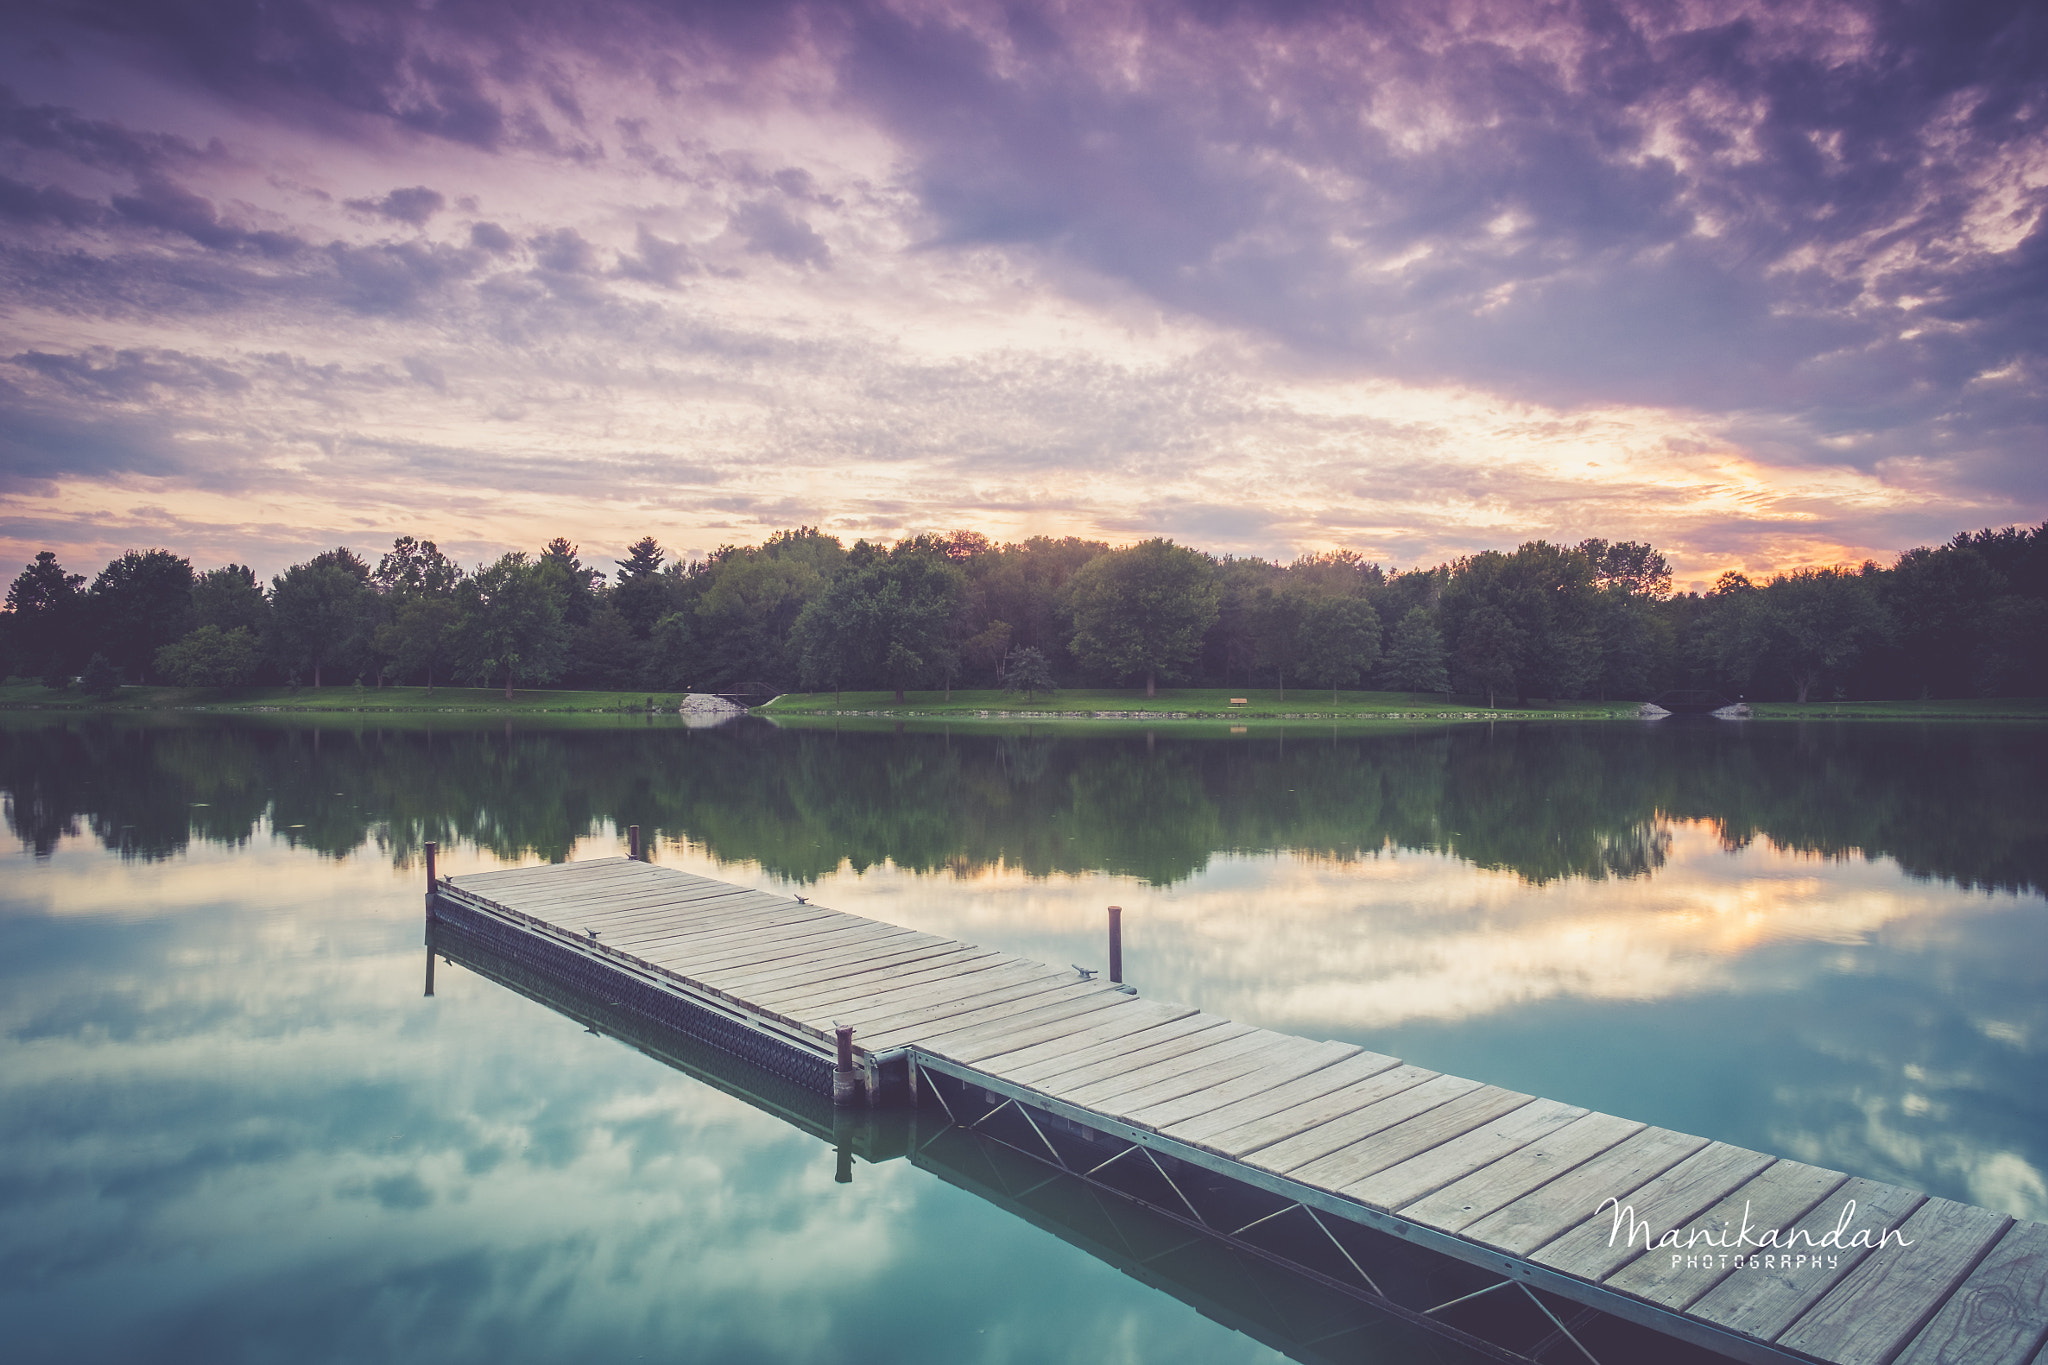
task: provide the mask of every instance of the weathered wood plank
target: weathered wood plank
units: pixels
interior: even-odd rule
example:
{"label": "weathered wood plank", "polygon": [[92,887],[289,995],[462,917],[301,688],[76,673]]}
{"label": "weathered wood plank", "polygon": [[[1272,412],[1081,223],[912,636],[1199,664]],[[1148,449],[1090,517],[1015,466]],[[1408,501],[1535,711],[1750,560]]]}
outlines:
{"label": "weathered wood plank", "polygon": [[1053,970],[1027,959],[992,952],[956,965],[948,964],[931,970],[909,973],[888,988],[824,990],[797,993],[781,1003],[755,1001],[759,1007],[803,1014],[828,1014],[849,1025],[863,1018],[879,1018],[905,1013],[1029,981],[1050,979]]}
{"label": "weathered wood plank", "polygon": [[1296,1167],[1287,1173],[1294,1179],[1334,1190],[1345,1190],[1371,1176],[1496,1120],[1527,1103],[1533,1097],[1499,1087],[1483,1085],[1314,1161]]}
{"label": "weathered wood plank", "polygon": [[1120,1078],[1139,1068],[1161,1062],[1250,1033],[1251,1027],[1204,1013],[1201,1017],[1209,1026],[1201,1029],[1180,1029],[1172,1037],[1132,1039],[1130,1045],[1102,1059],[1078,1066],[1054,1063],[1042,1068],[1019,1069],[1007,1073],[1010,1079],[1048,1093],[1064,1093],[1100,1080]]}
{"label": "weathered wood plank", "polygon": [[614,944],[653,947],[670,938],[707,935],[735,930],[748,924],[773,919],[853,922],[833,911],[750,897],[693,902],[688,912],[665,913],[627,924],[594,916],[538,913],[534,915],[577,933],[596,928],[600,936]]}
{"label": "weathered wood plank", "polygon": [[701,901],[755,895],[744,888],[711,886],[679,886],[663,881],[624,876],[604,886],[534,886],[463,890],[525,913],[544,915],[557,911],[576,914],[627,916],[647,913],[665,905],[686,905]]}
{"label": "weathered wood plank", "polygon": [[1139,1018],[1156,1018],[1163,1014],[1178,1017],[1195,1012],[1190,1006],[1175,1010],[1122,996],[1120,1001],[1108,998],[1121,992],[1108,992],[1094,1005],[1026,1020],[1009,1019],[931,1035],[920,1046],[956,1061],[967,1062],[980,1055],[983,1049],[999,1054],[1062,1038],[1070,1038],[1093,1029],[1110,1027],[1110,1021],[1132,1010],[1140,1011]]}
{"label": "weathered wood plank", "polygon": [[1679,1228],[1774,1162],[1769,1156],[1718,1142],[1711,1143],[1634,1191],[1612,1192],[1623,1207],[1588,1213],[1576,1225],[1533,1254],[1531,1260],[1596,1283],[1642,1251],[1642,1243],[1629,1241],[1628,1215],[1654,1229],[1647,1234],[1652,1243],[1670,1229]]}
{"label": "weathered wood plank", "polygon": [[1643,1123],[1596,1112],[1586,1114],[1541,1139],[1528,1144],[1426,1196],[1399,1208],[1402,1216],[1443,1231],[1456,1232],[1523,1197],[1567,1171],[1603,1153],[1646,1127]]}
{"label": "weathered wood plank", "polygon": [[704,941],[635,954],[648,961],[681,969],[691,966],[707,971],[727,969],[800,951],[817,951],[829,946],[841,947],[884,938],[868,925],[813,921],[770,921],[734,935],[721,935]]}
{"label": "weathered wood plank", "polygon": [[975,945],[960,943],[913,931],[904,931],[901,935],[868,941],[849,948],[804,954],[791,962],[734,970],[723,978],[732,988],[769,990],[801,985],[840,976],[846,977],[968,952],[983,951]]}
{"label": "weathered wood plank", "polygon": [[1518,1256],[1525,1255],[1593,1216],[1595,1208],[1605,1196],[1630,1193],[1706,1147],[1709,1140],[1658,1128],[1646,1128],[1603,1153],[1577,1165],[1563,1175],[1461,1229],[1466,1237]]}
{"label": "weathered wood plank", "polygon": [[1093,1087],[1089,1099],[1073,1101],[1122,1118],[1133,1109],[1182,1098],[1301,1052],[1306,1045],[1299,1039],[1255,1029],[1245,1045],[1227,1044],[1203,1053],[1192,1054],[1173,1065],[1173,1071],[1134,1087],[1118,1084]]}
{"label": "weathered wood plank", "polygon": [[533,882],[558,883],[566,881],[599,881],[625,873],[635,874],[654,871],[650,865],[619,856],[536,866],[493,869],[460,874],[443,879],[461,887],[518,885]]}
{"label": "weathered wood plank", "polygon": [[1013,983],[991,989],[987,983],[968,981],[955,991],[913,1008],[891,1005],[874,1009],[836,1006],[827,1019],[871,1030],[907,1026],[926,1027],[941,1019],[970,1012],[984,1005],[992,1005],[1031,995],[1044,994],[1074,982],[1073,973],[1047,969],[1043,975],[1021,975]]}
{"label": "weathered wood plank", "polygon": [[[1608,1275],[1604,1285],[1673,1310],[1682,1310],[1730,1275],[1744,1273],[1731,1261],[1754,1252],[1775,1251],[1778,1230],[1795,1228],[1799,1220],[1827,1200],[1849,1178],[1842,1173],[1782,1158],[1723,1198],[1716,1206],[1687,1221],[1688,1230],[1711,1234],[1724,1244],[1647,1251]],[[1770,1248],[1759,1247],[1749,1236],[1761,1237],[1766,1231],[1773,1234]]]}
{"label": "weathered wood plank", "polygon": [[[573,918],[576,927],[594,927],[615,933],[668,924],[685,925],[699,923],[734,913],[741,906],[764,905],[799,908],[799,902],[728,887],[720,892],[708,889],[655,895],[643,890],[621,892],[620,896],[576,906]],[[568,923],[570,918],[554,919],[554,905],[535,901],[529,909],[514,902],[514,908],[552,912],[538,915],[553,922]],[[824,914],[842,913],[820,906],[805,906]]]}
{"label": "weathered wood plank", "polygon": [[[1372,1069],[1357,1081],[1257,1116],[1200,1140],[1202,1145],[1220,1154],[1240,1159],[1289,1141],[1303,1141],[1306,1135],[1365,1110],[1382,1101],[1438,1079],[1441,1073],[1399,1062],[1391,1068]],[[1308,1142],[1321,1154],[1343,1144],[1344,1138],[1334,1137],[1324,1146],[1321,1138]],[[1450,1096],[1438,1096],[1436,1103]]]}
{"label": "weathered wood plank", "polygon": [[1900,1238],[1866,1256],[1850,1273],[1778,1338],[1776,1343],[1842,1365],[1885,1365],[1924,1324],[2013,1222],[2007,1215],[1931,1197],[1899,1227]]}
{"label": "weathered wood plank", "polygon": [[1157,1130],[1219,1109],[1256,1094],[1267,1093],[1301,1077],[1329,1068],[1363,1051],[1354,1045],[1331,1041],[1312,1044],[1285,1057],[1269,1059],[1233,1079],[1208,1086],[1196,1093],[1133,1109],[1127,1096],[1123,1113],[1124,1120]]}
{"label": "weathered wood plank", "polygon": [[1159,1019],[1125,1028],[1126,1019],[1105,1022],[1101,1036],[1070,1035],[1007,1053],[992,1055],[976,1063],[981,1069],[1022,1084],[1034,1084],[1040,1077],[1078,1068],[1146,1046],[1224,1024],[1226,1019],[1191,1009],[1170,1019]]}
{"label": "weathered wood plank", "polygon": [[1031,997],[983,1006],[942,1020],[917,1022],[906,1026],[871,1027],[863,1037],[861,1045],[872,1050],[882,1050],[918,1042],[925,1037],[1037,1015],[1039,1011],[1054,1009],[1068,1000],[1114,995],[1120,1001],[1130,998],[1097,980],[1063,987]]}
{"label": "weathered wood plank", "polygon": [[1401,1067],[1375,1078],[1359,1089],[1366,1097],[1384,1089],[1384,1096],[1338,1112],[1324,1122],[1240,1156],[1252,1164],[1283,1174],[1322,1158],[1481,1087],[1479,1082],[1428,1072],[1421,1068]]}
{"label": "weathered wood plank", "polygon": [[1829,1265],[1747,1266],[1742,1275],[1727,1278],[1688,1308],[1689,1315],[1762,1341],[1773,1340],[1854,1268],[1869,1253],[1870,1247],[1843,1247],[1838,1244],[1858,1229],[1871,1228],[1873,1239],[1898,1226],[1926,1199],[1925,1194],[1861,1178],[1852,1178],[1793,1228],[1796,1254],[1826,1252]]}
{"label": "weathered wood plank", "polygon": [[941,957],[924,959],[876,973],[833,977],[770,991],[754,991],[749,998],[766,1008],[812,1008],[829,1006],[845,1000],[858,1000],[866,1004],[882,1005],[915,998],[915,993],[930,987],[939,987],[973,975],[997,969],[1027,967],[1042,975],[1047,969],[1040,964],[989,949],[976,948]]}
{"label": "weathered wood plank", "polygon": [[873,1036],[917,1036],[950,1020],[975,1016],[985,1010],[1013,1005],[1029,1008],[1067,998],[1067,992],[1084,994],[1101,990],[1095,982],[1073,983],[1071,975],[1021,983],[1001,990],[964,997],[909,1013],[855,1022],[872,1036],[866,1046],[873,1046]]}
{"label": "weathered wood plank", "polygon": [[936,1036],[925,1045],[963,1064],[990,1064],[1053,1043],[1079,1048],[1197,1014],[1193,1007],[1163,1005],[1123,995],[1123,1005],[1112,1014],[1103,1014],[1091,1019],[1063,1019],[1047,1021],[1028,1028],[1010,1024],[992,1025]]}
{"label": "weathered wood plank", "polygon": [[2048,1300],[2048,1225],[2030,1221],[2016,1222],[1946,1301],[1892,1365],[2028,1365],[2048,1330],[2042,1307]]}
{"label": "weathered wood plank", "polygon": [[1401,1065],[1398,1059],[1362,1050],[1329,1066],[1308,1072],[1297,1079],[1247,1093],[1208,1112],[1159,1125],[1161,1131],[1183,1141],[1206,1146],[1216,1136],[1280,1114]]}
{"label": "weathered wood plank", "polygon": [[1388,1211],[1399,1208],[1483,1169],[1521,1148],[1539,1141],[1588,1113],[1585,1109],[1546,1099],[1534,1099],[1472,1129],[1344,1187],[1342,1192],[1371,1206]]}

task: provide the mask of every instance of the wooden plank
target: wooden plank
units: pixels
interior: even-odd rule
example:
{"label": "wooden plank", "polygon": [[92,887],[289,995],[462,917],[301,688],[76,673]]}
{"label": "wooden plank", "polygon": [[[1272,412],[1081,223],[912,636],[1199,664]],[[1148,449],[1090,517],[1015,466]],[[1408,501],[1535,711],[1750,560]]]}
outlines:
{"label": "wooden plank", "polygon": [[1097,1013],[1091,1018],[1054,1019],[1024,1027],[1007,1022],[934,1036],[923,1045],[962,1064],[991,1063],[1055,1042],[1068,1046],[1085,1046],[1197,1014],[1193,1007],[1162,1005],[1125,995],[1113,1014]]}
{"label": "wooden plank", "polygon": [[755,964],[786,959],[798,954],[879,942],[881,937],[867,930],[840,925],[805,921],[754,925],[743,932],[636,954],[643,960],[681,972],[701,974],[732,971]]}
{"label": "wooden plank", "polygon": [[986,948],[965,948],[951,955],[924,959],[871,973],[841,975],[771,991],[752,991],[749,998],[765,1008],[818,1008],[850,1000],[879,1004],[912,999],[916,993],[995,969],[1027,967],[1039,975],[1049,970],[1041,964]]}
{"label": "wooden plank", "polygon": [[[1149,1015],[1120,1015],[1105,1021],[1097,1031],[1072,1034],[975,1060],[982,1070],[1025,1084],[1036,1076],[1083,1065],[1142,1046],[1228,1022],[1191,1008],[1175,1012],[1171,1018]],[[1172,1029],[1140,1042],[1132,1040],[1152,1029]]]}
{"label": "wooden plank", "polygon": [[1009,1071],[1008,1078],[1047,1093],[1062,1093],[1102,1081],[1124,1077],[1136,1070],[1251,1033],[1251,1027],[1204,1013],[1199,1017],[1209,1025],[1205,1028],[1176,1030],[1174,1036],[1158,1038],[1141,1035],[1104,1058],[1079,1065],[1055,1062],[1039,1067]]}
{"label": "wooden plank", "polygon": [[1462,1229],[1466,1237],[1522,1257],[1569,1229],[1585,1222],[1605,1196],[1629,1193],[1706,1147],[1709,1140],[1654,1127],[1642,1130],[1613,1147]]}
{"label": "wooden plank", "polygon": [[[1439,1073],[1406,1063],[1376,1071],[1350,1084],[1254,1117],[1202,1140],[1202,1145],[1220,1154],[1241,1159],[1284,1142],[1306,1139],[1306,1135],[1367,1109],[1384,1100],[1439,1079]],[[1316,1146],[1317,1155],[1342,1145],[1344,1140],[1334,1137],[1328,1146]]]}
{"label": "wooden plank", "polygon": [[1899,1239],[1875,1250],[1777,1339],[1777,1344],[1842,1365],[1884,1365],[1922,1328],[2013,1221],[2007,1215],[1931,1197],[1901,1225]]}
{"label": "wooden plank", "polygon": [[[677,889],[655,893],[637,889],[577,906],[572,927],[597,927],[602,931],[617,934],[651,925],[700,923],[734,913],[739,907],[756,905],[794,909],[807,908],[826,914],[841,913],[822,906],[800,907],[798,902],[730,888],[688,891]],[[547,910],[551,903],[535,902],[532,909]],[[566,915],[561,921],[542,913],[553,922],[569,923]]]}
{"label": "wooden plank", "polygon": [[502,888],[480,894],[498,904],[553,921],[554,914],[622,917],[642,912],[651,907],[740,898],[756,894],[737,887],[681,887],[663,882],[644,882],[630,877],[606,886],[577,886]]}
{"label": "wooden plank", "polygon": [[853,1022],[857,1017],[880,1018],[911,1012],[1028,981],[1051,980],[1057,975],[1071,981],[1078,980],[1072,972],[1061,973],[1038,962],[992,952],[985,957],[909,974],[890,987],[805,996],[800,1008],[807,1010],[829,1009],[844,1010],[845,1022]]}
{"label": "wooden plank", "polygon": [[1253,1122],[1268,1118],[1399,1066],[1398,1059],[1362,1050],[1349,1057],[1267,1089],[1252,1091],[1215,1109],[1179,1120],[1159,1123],[1159,1130],[1183,1141],[1205,1145],[1212,1137]]}
{"label": "wooden plank", "polygon": [[2022,1220],[2011,1227],[1896,1360],[1893,1365],[1948,1365],[1952,1362],[1968,1362],[1972,1365],[2027,1365],[2048,1330],[2042,1307],[2048,1303],[2048,1224]]}
{"label": "wooden plank", "polygon": [[950,1001],[911,1013],[869,1020],[861,1025],[871,1036],[866,1046],[873,1046],[873,1037],[913,1036],[950,1020],[975,1016],[986,1010],[1015,1005],[1027,1009],[1068,998],[1068,993],[1088,994],[1100,989],[1096,982],[1074,983],[1070,975],[1045,980],[1024,982],[1012,987]]}
{"label": "wooden plank", "polygon": [[1014,968],[990,968],[985,972],[972,972],[953,981],[919,987],[915,992],[882,1001],[852,1001],[833,1007],[837,1021],[863,1027],[884,1027],[890,1023],[926,1023],[973,1007],[973,1000],[993,1005],[993,994],[1012,1000],[1017,995],[1073,982],[1073,974],[1031,962]]}
{"label": "wooden plank", "polygon": [[1443,1231],[1457,1232],[1642,1131],[1645,1124],[1592,1111],[1538,1140],[1530,1143],[1424,1197],[1399,1208],[1403,1217]]}
{"label": "wooden plank", "polygon": [[1342,1192],[1375,1208],[1392,1211],[1422,1198],[1456,1181],[1482,1171],[1515,1151],[1544,1139],[1587,1113],[1586,1109],[1547,1099],[1534,1099],[1445,1142],[1346,1186]]}
{"label": "wooden plank", "polygon": [[870,1028],[861,1045],[874,1050],[904,1046],[930,1036],[1038,1015],[1040,1011],[1053,1009],[1070,1000],[1112,995],[1124,1000],[1130,998],[1097,980],[1045,992],[1038,996],[988,1005],[939,1021],[929,1021],[901,1027]]}
{"label": "wooden plank", "polygon": [[919,1046],[962,1063],[984,1050],[1016,1050],[1060,1038],[1070,1038],[1100,1028],[1111,1028],[1111,1021],[1137,1010],[1143,1019],[1176,1018],[1196,1013],[1191,1007],[1174,1008],[1149,1004],[1114,991],[1083,998],[1090,1002],[1028,1019],[1014,1017],[928,1036]]}
{"label": "wooden plank", "polygon": [[[1652,1243],[1670,1229],[1679,1228],[1772,1163],[1773,1157],[1714,1141],[1634,1191],[1603,1191],[1600,1199],[1612,1193],[1640,1224],[1649,1224]],[[1640,1241],[1630,1242],[1626,1212],[1612,1206],[1604,1212],[1588,1211],[1577,1224],[1534,1253],[1529,1259],[1596,1283],[1642,1251]]]}
{"label": "wooden plank", "polygon": [[1498,1119],[1527,1103],[1533,1097],[1499,1087],[1483,1085],[1316,1160],[1294,1167],[1287,1173],[1296,1180],[1334,1190],[1345,1190],[1371,1176]]}
{"label": "wooden plank", "polygon": [[[1720,1246],[1702,1241],[1701,1246],[1647,1251],[1609,1275],[1603,1284],[1675,1311],[1686,1308],[1731,1274],[1745,1273],[1732,1262],[1751,1253],[1776,1252],[1778,1229],[1790,1230],[1808,1213],[1825,1202],[1849,1179],[1842,1173],[1782,1158],[1724,1198],[1713,1208],[1687,1222],[1688,1231],[1711,1233]],[[1756,1240],[1770,1232],[1770,1247],[1759,1246]]]}
{"label": "wooden plank", "polygon": [[1869,1253],[1870,1247],[1841,1247],[1840,1242],[1860,1229],[1871,1229],[1873,1239],[1898,1226],[1926,1199],[1925,1194],[1870,1180],[1853,1177],[1793,1228],[1792,1240],[1797,1254],[1826,1252],[1828,1265],[1750,1266],[1739,1276],[1730,1276],[1688,1308],[1690,1315],[1762,1341],[1772,1341],[1843,1278]]}
{"label": "wooden plank", "polygon": [[1098,1086],[1088,1098],[1073,1101],[1121,1118],[1135,1109],[1186,1097],[1296,1055],[1314,1046],[1294,1037],[1254,1029],[1247,1047],[1232,1042],[1179,1060],[1173,1071],[1137,1086],[1113,1085],[1107,1094]]}
{"label": "wooden plank", "polygon": [[[1350,1103],[1326,1121],[1239,1156],[1251,1164],[1283,1174],[1344,1149],[1357,1142],[1480,1088],[1476,1081],[1429,1072],[1422,1068],[1400,1067],[1379,1076],[1357,1089],[1370,1102],[1360,1103],[1343,1092],[1326,1099]],[[1306,1108],[1317,1109],[1325,1107],[1320,1103]]]}
{"label": "wooden plank", "polygon": [[1270,1092],[1291,1081],[1331,1067],[1363,1051],[1354,1045],[1331,1041],[1311,1044],[1287,1057],[1271,1059],[1233,1079],[1206,1087],[1200,1092],[1133,1109],[1126,1099],[1122,1117],[1128,1122],[1156,1130],[1219,1109],[1251,1096]]}
{"label": "wooden plank", "polygon": [[807,954],[795,963],[780,963],[736,971],[727,978],[734,987],[751,990],[768,990],[828,979],[835,974],[851,975],[964,952],[978,951],[978,947],[906,929],[900,936],[875,940],[845,949]]}
{"label": "wooden plank", "polygon": [[698,916],[673,916],[625,928],[600,922],[585,924],[575,915],[559,921],[559,926],[580,933],[595,927],[607,944],[639,954],[692,941],[708,941],[722,934],[733,934],[763,923],[848,923],[834,912],[791,905],[749,906],[718,906]]}
{"label": "wooden plank", "polygon": [[551,881],[573,878],[601,879],[623,873],[654,872],[649,865],[619,856],[597,859],[577,860],[556,864],[494,869],[461,874],[443,879],[461,887],[510,885],[545,879]]}
{"label": "wooden plank", "polygon": [[658,951],[636,954],[649,962],[678,968],[693,967],[704,971],[731,969],[745,964],[834,947],[847,947],[885,937],[865,926],[813,921],[785,923],[773,922],[749,927],[745,932]]}
{"label": "wooden plank", "polygon": [[[585,929],[593,927],[616,946],[639,952],[686,938],[700,938],[720,932],[739,929],[751,923],[774,921],[796,922],[800,920],[889,927],[817,907],[804,906],[771,898],[750,896],[729,902],[703,903],[695,914],[665,913],[630,926],[592,924],[579,926]],[[579,927],[574,916],[563,922],[566,927]]]}

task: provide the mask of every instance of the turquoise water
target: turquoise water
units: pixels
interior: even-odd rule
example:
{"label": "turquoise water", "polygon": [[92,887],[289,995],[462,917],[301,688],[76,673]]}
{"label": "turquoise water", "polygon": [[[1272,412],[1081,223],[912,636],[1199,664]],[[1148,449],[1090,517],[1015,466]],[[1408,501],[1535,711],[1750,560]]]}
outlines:
{"label": "turquoise water", "polygon": [[930,731],[460,724],[383,729],[195,719],[175,725],[13,718],[0,728],[0,792],[14,840],[0,885],[0,1331],[27,1360],[1213,1360],[1458,1358],[1364,1321],[1322,1348],[1235,1316],[1219,1270],[1125,1217],[1105,1229],[1015,1206],[972,1155],[911,1160],[864,1136],[846,1182],[829,1133],[659,1061],[472,971],[444,965],[423,997],[419,842],[439,839],[444,872],[617,851],[625,824],[642,825],[660,862],[1049,960],[1101,965],[1104,905],[1125,907],[1127,976],[1144,992],[1293,1032],[1356,1042],[1442,1069],[2034,1217],[2046,1215],[2048,735],[2036,728],[1624,724],[1351,732]]}

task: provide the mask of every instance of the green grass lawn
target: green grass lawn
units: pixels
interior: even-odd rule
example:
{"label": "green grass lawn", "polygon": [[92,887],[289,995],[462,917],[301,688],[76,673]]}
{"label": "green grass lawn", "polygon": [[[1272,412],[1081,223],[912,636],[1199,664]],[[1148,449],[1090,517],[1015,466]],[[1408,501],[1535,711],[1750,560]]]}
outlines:
{"label": "green grass lawn", "polygon": [[[1274,689],[1163,689],[1149,700],[1137,689],[1072,689],[1030,698],[995,690],[955,689],[949,699],[940,691],[909,691],[901,704],[887,691],[789,694],[760,709],[760,715],[791,717],[839,713],[976,718],[985,713],[1025,713],[1083,718],[1103,712],[1162,717],[1187,716],[1214,719],[1239,716],[1274,718],[1388,719],[1402,717],[1540,716],[1603,717],[1633,713],[1634,704],[1582,702],[1541,703],[1525,708],[1503,707],[1489,711],[1481,700],[1463,697],[1448,702],[1442,694],[1346,691],[1333,703],[1329,691],[1289,688],[1284,695]],[[1232,698],[1245,698],[1247,706],[1231,706]]]}
{"label": "green grass lawn", "polygon": [[[1149,700],[1137,689],[1072,689],[1030,698],[995,690],[956,689],[949,700],[940,691],[910,691],[900,704],[886,691],[784,695],[756,713],[774,717],[846,715],[967,720],[1004,713],[1084,719],[1113,712],[1136,719],[1185,717],[1220,720],[1239,717],[1328,720],[1515,718],[1596,718],[1633,716],[1635,702],[1543,702],[1487,709],[1481,699],[1433,694],[1348,691],[1333,704],[1326,691],[1257,689],[1163,689]],[[88,699],[77,688],[56,692],[33,680],[16,678],[0,684],[0,709],[417,714],[645,713],[648,709],[674,713],[684,694],[519,688],[509,701],[501,689],[448,687],[320,688],[257,687],[221,689],[128,686],[105,703]],[[1966,700],[1791,703],[1754,703],[1752,710],[1758,719],[2048,719],[2048,699],[1970,699]],[[1246,699],[1246,706],[1230,706],[1233,696]]]}
{"label": "green grass lawn", "polygon": [[1974,698],[1970,699],[1814,702],[1810,703],[1764,702],[1750,704],[1753,716],[1760,719],[1815,719],[1838,718],[1880,719],[2048,719],[2048,698]]}
{"label": "green grass lawn", "polygon": [[599,712],[646,711],[651,697],[655,709],[673,712],[681,705],[684,694],[582,690],[517,689],[509,701],[501,688],[419,687],[356,688],[351,685],[320,688],[252,687],[221,689],[127,686],[105,703],[89,699],[75,687],[59,693],[35,681],[16,678],[0,686],[0,707],[90,710],[202,709],[212,711],[371,712],[405,713],[470,712]]}

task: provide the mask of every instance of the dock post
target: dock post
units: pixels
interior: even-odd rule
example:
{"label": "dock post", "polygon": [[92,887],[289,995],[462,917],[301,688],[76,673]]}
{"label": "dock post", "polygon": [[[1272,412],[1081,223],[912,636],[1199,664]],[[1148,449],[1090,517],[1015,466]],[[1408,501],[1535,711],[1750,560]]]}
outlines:
{"label": "dock post", "polygon": [[860,1076],[853,1063],[853,1026],[835,1025],[836,1063],[833,1078],[832,1098],[835,1106],[849,1106],[859,1103],[862,1098]]}
{"label": "dock post", "polygon": [[1113,905],[1108,908],[1109,940],[1109,978],[1112,983],[1119,984],[1123,983],[1122,960],[1121,907]]}
{"label": "dock post", "polygon": [[635,824],[628,826],[628,831],[629,858],[636,861],[641,860],[641,844],[640,827]]}
{"label": "dock post", "polygon": [[430,942],[427,948],[424,997],[432,998],[435,993],[435,951],[433,946]]}
{"label": "dock post", "polygon": [[437,852],[437,842],[427,840],[424,844],[426,871],[426,889],[430,896],[437,888],[437,874],[436,870]]}

